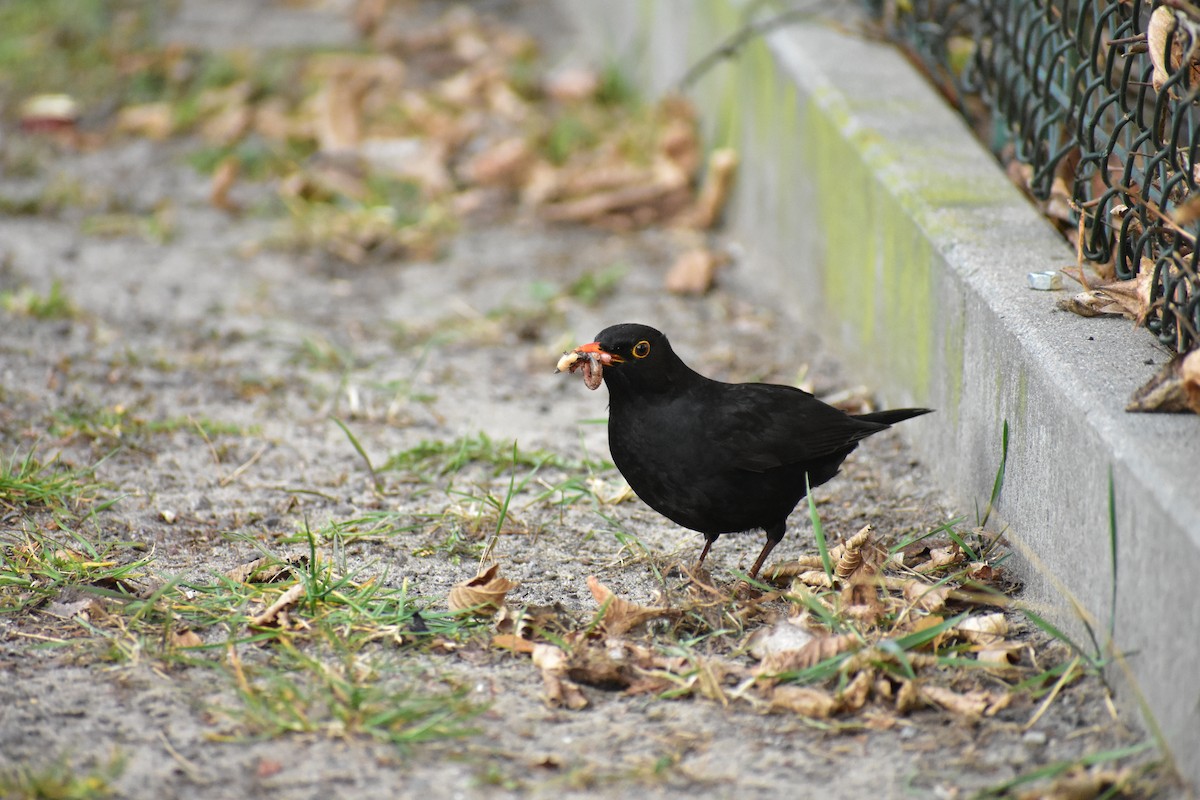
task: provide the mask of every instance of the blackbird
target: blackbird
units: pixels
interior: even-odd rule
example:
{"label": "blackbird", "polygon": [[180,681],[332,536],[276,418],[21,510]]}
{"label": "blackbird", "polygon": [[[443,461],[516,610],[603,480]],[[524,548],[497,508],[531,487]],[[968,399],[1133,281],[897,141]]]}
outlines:
{"label": "blackbird", "polygon": [[762,529],[768,538],[748,575],[756,576],[771,551],[784,538],[788,516],[809,489],[830,480],[861,439],[931,410],[918,408],[849,415],[794,387],[763,383],[728,383],[710,379],[694,371],[676,355],[664,333],[646,325],[627,323],[606,328],[591,341],[562,356],[557,371],[582,369],[587,386],[597,389],[602,379],[610,393],[608,433],[612,459],[635,493],[654,510],[680,525],[702,533],[706,540],[696,567],[702,565],[714,541],[723,534]]}

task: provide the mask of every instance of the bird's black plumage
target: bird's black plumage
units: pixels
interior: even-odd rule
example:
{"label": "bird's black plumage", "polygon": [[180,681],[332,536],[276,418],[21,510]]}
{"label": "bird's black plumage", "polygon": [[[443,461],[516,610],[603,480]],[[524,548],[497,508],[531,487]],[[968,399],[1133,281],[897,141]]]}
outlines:
{"label": "bird's black plumage", "polygon": [[653,509],[680,525],[705,534],[706,543],[700,557],[701,563],[719,535],[763,528],[768,539],[750,574],[755,576],[773,547],[785,536],[787,516],[806,494],[806,483],[813,488],[831,479],[860,440],[905,419],[928,413],[929,409],[902,409],[851,416],[794,387],[761,383],[725,383],[705,377],[688,367],[674,352],[666,336],[649,326],[627,323],[606,328],[597,335],[595,342],[575,350],[600,359],[610,396],[609,443],[614,462],[635,493]]}

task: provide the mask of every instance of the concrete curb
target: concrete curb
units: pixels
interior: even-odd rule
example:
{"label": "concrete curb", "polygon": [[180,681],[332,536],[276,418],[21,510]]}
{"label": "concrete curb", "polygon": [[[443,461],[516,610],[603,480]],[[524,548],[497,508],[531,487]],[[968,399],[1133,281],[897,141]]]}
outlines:
{"label": "concrete curb", "polygon": [[[829,331],[828,343],[895,404],[926,404],[942,412],[902,427],[940,481],[968,509],[987,502],[998,465],[1003,421],[1012,431],[1000,513],[1024,552],[1017,566],[1028,586],[1026,597],[1087,642],[1064,591],[1078,600],[1101,638],[1113,618],[1117,648],[1128,655],[1134,683],[1120,683],[1121,701],[1133,709],[1139,690],[1189,781],[1200,781],[1200,691],[1196,665],[1200,652],[1200,595],[1190,583],[1200,575],[1200,492],[1196,485],[1200,420],[1193,416],[1126,414],[1126,398],[1168,359],[1149,335],[1123,320],[1088,320],[1054,309],[1060,294],[1028,290],[1025,273],[1073,265],[1072,251],[1011,184],[953,111],[893,48],[844,33],[834,25],[808,22],[772,34],[709,73],[694,90],[714,143],[735,146],[744,160],[730,222],[746,250],[738,281]],[[657,91],[667,90],[691,64],[739,27],[739,3],[729,0],[698,4],[686,0],[575,2],[567,6],[583,32]],[[1116,613],[1111,614],[1114,579],[1110,553],[1109,472],[1113,480],[1118,536]]]}

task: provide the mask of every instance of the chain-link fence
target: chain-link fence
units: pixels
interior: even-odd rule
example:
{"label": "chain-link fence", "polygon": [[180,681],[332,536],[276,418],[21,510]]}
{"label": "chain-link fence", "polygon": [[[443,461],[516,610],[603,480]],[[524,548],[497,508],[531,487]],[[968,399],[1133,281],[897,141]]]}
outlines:
{"label": "chain-link fence", "polygon": [[1181,352],[1200,347],[1200,247],[1200,192],[1200,10],[1184,0],[908,0],[903,3],[889,1],[881,12],[892,33],[919,59],[1009,166],[1010,171],[1076,243],[1081,255],[1102,277],[1124,282],[1135,312],[1162,343]]}

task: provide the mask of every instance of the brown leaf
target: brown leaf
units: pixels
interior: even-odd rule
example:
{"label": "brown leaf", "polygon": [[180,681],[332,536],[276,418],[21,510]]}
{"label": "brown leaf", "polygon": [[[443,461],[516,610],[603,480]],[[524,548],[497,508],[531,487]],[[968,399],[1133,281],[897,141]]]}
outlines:
{"label": "brown leaf", "polygon": [[308,565],[309,557],[304,554],[294,554],[281,560],[275,557],[268,556],[259,558],[229,570],[224,575],[231,580],[243,583],[271,583],[288,576],[292,573],[291,567]]}
{"label": "brown leaf", "polygon": [[848,685],[834,696],[838,702],[840,711],[857,711],[865,705],[870,696],[875,680],[875,674],[873,670],[861,670]]}
{"label": "brown leaf", "polygon": [[[916,633],[942,624],[945,620],[940,616],[931,614],[927,616],[917,617],[905,631],[905,633]],[[921,649],[932,650],[936,650],[947,637],[948,633],[944,631],[939,634],[931,641],[923,645]]]}
{"label": "brown leaf", "polygon": [[[1130,796],[1133,789],[1132,782],[1136,773],[1132,767],[1116,770],[1093,767],[1087,769],[1077,766],[1066,773],[1055,778],[1048,783],[1023,791],[1016,796],[1016,800],[1092,800],[1103,797]],[[1114,792],[1114,787],[1120,791]]]}
{"label": "brown leaf", "polygon": [[829,719],[838,707],[837,701],[827,693],[813,688],[790,685],[775,686],[769,698],[771,709],[789,711],[800,715],[817,719]]}
{"label": "brown leaf", "polygon": [[634,678],[633,660],[641,656],[641,661],[647,661],[646,657],[636,651],[623,647],[619,641],[611,641],[599,644],[588,641],[581,642],[568,654],[566,674],[571,680],[590,686],[612,691],[625,688],[631,684]]}
{"label": "brown leaf", "polygon": [[157,140],[166,139],[174,132],[173,110],[168,102],[157,102],[123,107],[117,114],[116,127],[118,131]]}
{"label": "brown leaf", "polygon": [[357,0],[352,11],[352,20],[355,28],[362,37],[369,38],[377,29],[386,15],[389,0]]}
{"label": "brown leaf", "polygon": [[904,597],[914,608],[931,613],[938,612],[944,607],[951,590],[947,585],[931,585],[917,579],[910,579],[903,584],[902,591]]}
{"label": "brown leaf", "polygon": [[912,680],[903,680],[895,694],[895,708],[898,713],[906,713],[921,707],[921,700],[920,691],[916,682]]}
{"label": "brown leaf", "polygon": [[64,591],[64,593],[47,604],[44,610],[48,614],[65,619],[72,619],[81,618],[85,620],[96,620],[102,618],[106,613],[103,605],[99,599],[95,596]]}
{"label": "brown leaf", "polygon": [[695,110],[686,98],[677,95],[664,98],[659,107],[659,113],[662,120],[659,134],[658,147],[661,156],[672,163],[689,179],[698,170],[701,160],[701,147],[697,129]]}
{"label": "brown leaf", "polygon": [[254,109],[248,104],[242,103],[224,107],[217,113],[205,120],[200,127],[200,133],[207,142],[221,146],[229,146],[238,142],[253,125],[254,117]]}
{"label": "brown leaf", "polygon": [[1162,5],[1152,13],[1148,24],[1146,33],[1149,57],[1153,66],[1152,83],[1156,91],[1161,89],[1164,83],[1169,79],[1171,70],[1168,66],[1170,60],[1170,56],[1167,51],[1167,40],[1177,26],[1175,13],[1172,9]]}
{"label": "brown leaf", "polygon": [[922,685],[919,690],[920,695],[923,700],[965,717],[974,718],[993,715],[1011,703],[1012,694],[1007,692],[1002,693],[980,690],[960,693],[944,687],[933,685]]}
{"label": "brown leaf", "polygon": [[270,625],[278,625],[285,628],[287,621],[287,612],[301,601],[305,594],[305,587],[303,583],[297,583],[284,592],[278,599],[259,614],[248,619],[247,624],[251,627],[262,627]]}
{"label": "brown leaf", "polygon": [[[1177,225],[1182,227],[1190,225],[1200,219],[1200,193],[1193,193],[1173,208],[1170,215],[1172,221]],[[1193,168],[1193,174],[1195,174],[1195,165]]]}
{"label": "brown leaf", "polygon": [[762,576],[769,581],[774,581],[779,578],[793,578],[813,570],[820,570],[823,565],[819,555],[812,555],[808,556],[801,556],[794,561],[782,562],[764,570]]}
{"label": "brown leaf", "polygon": [[602,607],[602,625],[611,636],[619,636],[631,629],[652,619],[675,616],[678,612],[670,608],[642,606],[616,596],[594,576],[588,576],[587,585],[597,603]]}
{"label": "brown leaf", "polygon": [[1009,630],[1007,619],[1001,611],[991,614],[969,617],[958,624],[952,630],[965,640],[974,644],[986,646],[991,646],[1003,641]]}
{"label": "brown leaf", "polygon": [[981,649],[976,654],[976,659],[989,670],[1007,671],[1009,667],[1016,665],[1019,661],[1018,648],[1023,645],[1015,645],[990,649]]}
{"label": "brown leaf", "polygon": [[[1199,32],[1195,23],[1184,12],[1178,12],[1165,5],[1155,9],[1151,16],[1146,31],[1148,54],[1153,67],[1152,84],[1155,90],[1159,91],[1172,75],[1186,62],[1191,72],[1188,85],[1195,85],[1200,75],[1200,69],[1194,61]],[[1171,41],[1171,51],[1167,52],[1167,39]],[[1188,42],[1188,49],[1185,53],[1182,44]]]}
{"label": "brown leaf", "polygon": [[501,649],[507,649],[517,653],[528,654],[533,652],[535,645],[532,641],[513,634],[498,634],[492,637],[492,646]]}
{"label": "brown leaf", "polygon": [[332,153],[354,150],[362,139],[362,104],[368,85],[349,70],[333,76],[325,88],[313,102],[317,110],[316,121],[316,134],[320,148],[323,152]]}
{"label": "brown leaf", "polygon": [[238,175],[240,163],[236,157],[228,156],[219,163],[214,171],[210,187],[209,202],[216,208],[226,211],[237,211],[237,205],[229,196],[229,192],[235,183]]}
{"label": "brown leaf", "polygon": [[861,571],[868,575],[875,574],[874,565],[870,559],[864,559],[864,550],[872,545],[874,529],[871,525],[866,525],[846,542],[843,552],[834,567],[835,574],[845,581]]}
{"label": "brown leaf", "polygon": [[708,170],[693,207],[686,220],[688,225],[701,229],[708,229],[714,226],[719,219],[730,193],[739,163],[739,157],[736,151],[728,148],[715,149],[710,155],[708,162]]}
{"label": "brown leaf", "polygon": [[808,615],[798,617],[786,617],[777,621],[772,625],[759,628],[747,640],[747,650],[752,657],[761,661],[769,657],[780,653],[799,650],[814,639],[814,634],[804,626]]}
{"label": "brown leaf", "polygon": [[595,94],[600,85],[600,78],[593,69],[574,67],[568,67],[552,74],[543,81],[543,89],[547,96],[558,102],[565,103],[579,103],[591,99]]}
{"label": "brown leaf", "polygon": [[415,183],[420,186],[425,197],[439,197],[451,191],[455,185],[446,162],[449,158],[446,145],[420,137],[394,138],[371,137],[363,140],[356,150],[373,174],[380,174]]}
{"label": "brown leaf", "polygon": [[582,223],[602,221],[605,216],[624,211],[661,204],[668,207],[672,205],[678,191],[686,189],[673,180],[659,180],[643,185],[629,186],[576,199],[545,205],[541,211],[542,217],[551,222],[573,222]]}
{"label": "brown leaf", "polygon": [[879,589],[875,582],[860,580],[846,586],[842,591],[840,597],[843,613],[850,617],[868,624],[875,624],[889,611],[880,600]]}
{"label": "brown leaf", "polygon": [[520,584],[497,576],[499,564],[495,563],[486,570],[470,580],[455,585],[450,591],[448,597],[448,604],[451,611],[459,611],[472,610],[474,614],[488,615],[503,606],[506,594]]}
{"label": "brown leaf", "polygon": [[172,631],[169,638],[171,647],[198,647],[203,645],[203,640],[193,631],[184,627],[183,629]]}
{"label": "brown leaf", "polygon": [[798,649],[769,653],[753,672],[757,675],[774,675],[790,671],[806,669],[843,652],[855,650],[861,645],[859,639],[851,633],[833,636],[825,636],[813,639]]}
{"label": "brown leaf", "polygon": [[588,706],[588,701],[579,686],[565,677],[567,666],[567,654],[559,648],[552,645],[539,643],[535,645],[532,654],[533,663],[542,671],[545,703],[553,707],[565,707],[575,711]]}
{"label": "brown leaf", "polygon": [[685,252],[679,256],[665,277],[664,285],[668,291],[675,294],[702,295],[712,287],[718,265],[718,257],[708,248],[700,248]]}
{"label": "brown leaf", "polygon": [[1200,349],[1171,360],[1145,384],[1134,393],[1125,410],[1133,412],[1200,413]]}
{"label": "brown leaf", "polygon": [[932,548],[929,552],[927,561],[913,567],[914,571],[922,574],[939,570],[945,567],[956,565],[964,560],[964,554],[958,546],[953,543],[944,547]]}
{"label": "brown leaf", "polygon": [[564,630],[571,617],[559,603],[548,605],[522,607],[515,610],[507,606],[502,607],[496,614],[493,620],[496,632],[503,634],[512,634],[525,639],[530,639],[546,630]]}
{"label": "brown leaf", "polygon": [[481,185],[497,185],[516,186],[521,184],[533,163],[535,155],[525,137],[515,136],[493,143],[464,162],[459,169],[459,176],[466,182]]}
{"label": "brown leaf", "polygon": [[821,569],[813,569],[801,572],[794,580],[809,587],[820,588],[832,588],[833,583],[828,574]]}
{"label": "brown leaf", "polygon": [[1153,263],[1143,263],[1141,270],[1132,279],[1112,282],[1058,301],[1059,308],[1087,317],[1102,316],[1125,316],[1142,325],[1152,308],[1150,294],[1153,283]]}

